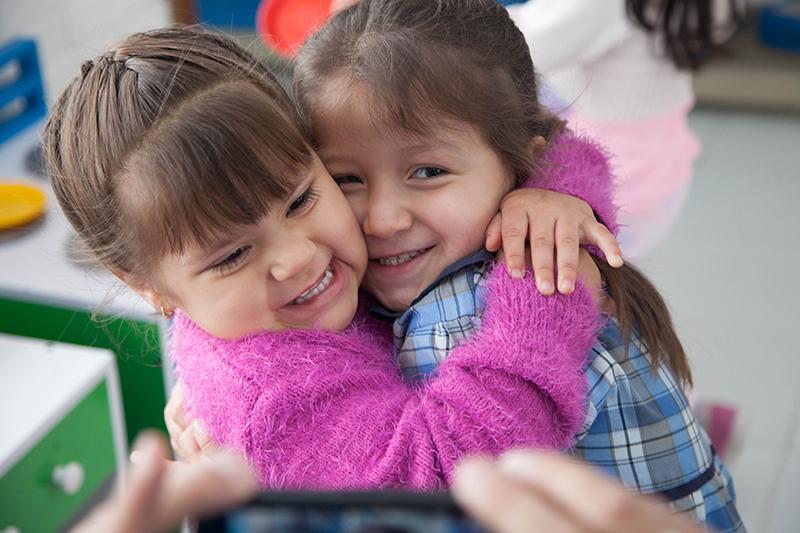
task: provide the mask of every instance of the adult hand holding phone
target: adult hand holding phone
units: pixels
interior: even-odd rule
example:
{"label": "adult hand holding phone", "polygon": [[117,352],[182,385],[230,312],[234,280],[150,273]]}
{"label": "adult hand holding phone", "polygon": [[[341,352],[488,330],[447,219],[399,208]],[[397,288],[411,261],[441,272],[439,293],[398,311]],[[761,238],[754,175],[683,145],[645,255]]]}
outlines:
{"label": "adult hand holding phone", "polygon": [[655,499],[629,493],[622,486],[583,463],[554,452],[534,451],[513,451],[495,461],[483,458],[471,458],[464,461],[456,471],[453,493],[457,502],[476,520],[490,530],[499,533],[570,532],[661,533],[665,532],[700,533],[704,531],[683,517],[671,513],[665,504]]}

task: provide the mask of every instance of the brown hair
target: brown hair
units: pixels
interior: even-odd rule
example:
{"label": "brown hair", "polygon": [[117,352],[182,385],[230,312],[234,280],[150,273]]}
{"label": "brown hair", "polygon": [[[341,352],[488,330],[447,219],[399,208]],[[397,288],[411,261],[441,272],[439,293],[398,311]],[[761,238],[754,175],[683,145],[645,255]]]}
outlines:
{"label": "brown hair", "polygon": [[165,253],[181,253],[189,243],[205,245],[230,226],[251,224],[263,216],[275,200],[286,198],[295,188],[296,179],[311,165],[313,154],[302,132],[291,102],[273,77],[246,52],[228,38],[196,27],[174,27],[132,35],[98,59],[83,63],[80,74],[69,84],[53,108],[45,125],[44,142],[49,176],[60,206],[86,245],[106,268],[135,280],[147,280]]}
{"label": "brown hair", "polygon": [[537,102],[537,83],[531,58],[524,36],[511,21],[506,10],[492,0],[459,1],[455,0],[362,0],[334,17],[304,44],[296,61],[294,90],[302,116],[313,131],[312,111],[321,88],[335,78],[368,85],[375,123],[395,124],[411,132],[426,133],[439,125],[443,116],[473,124],[484,134],[487,140],[514,172],[519,186],[535,170],[537,159],[531,149],[531,140],[538,135],[551,140],[563,127],[563,122]]}
{"label": "brown hair", "polygon": [[[531,140],[540,135],[549,140],[562,130],[564,123],[538,103],[536,78],[527,42],[502,6],[491,0],[362,0],[357,4],[339,13],[301,48],[295,70],[295,92],[302,116],[313,130],[311,111],[315,103],[314,96],[322,91],[326,83],[342,79],[355,83],[368,83],[377,122],[389,121],[411,131],[423,131],[436,125],[435,119],[443,115],[475,125],[515,173],[519,185],[536,170],[536,156],[531,149]],[[654,369],[663,357],[683,382],[691,383],[691,375],[683,348],[673,328],[667,307],[657,291],[638,270],[628,265],[614,270],[599,258],[597,262],[615,302],[621,330],[628,343],[635,327],[644,345],[651,351]]]}
{"label": "brown hair", "polygon": [[743,16],[739,0],[727,0],[724,13],[715,12],[720,6],[717,0],[626,0],[626,9],[629,17],[642,28],[654,34],[662,43],[676,67],[680,69],[696,70],[727,40],[732,36],[743,20]]}

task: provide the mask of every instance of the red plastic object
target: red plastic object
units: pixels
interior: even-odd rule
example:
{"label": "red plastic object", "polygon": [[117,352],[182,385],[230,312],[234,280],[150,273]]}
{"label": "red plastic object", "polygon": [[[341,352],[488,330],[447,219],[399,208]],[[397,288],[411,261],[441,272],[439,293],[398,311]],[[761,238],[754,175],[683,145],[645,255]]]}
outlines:
{"label": "red plastic object", "polygon": [[290,57],[294,56],[307,38],[324,24],[329,15],[331,0],[262,0],[258,8],[256,16],[256,28],[267,46],[281,54]]}

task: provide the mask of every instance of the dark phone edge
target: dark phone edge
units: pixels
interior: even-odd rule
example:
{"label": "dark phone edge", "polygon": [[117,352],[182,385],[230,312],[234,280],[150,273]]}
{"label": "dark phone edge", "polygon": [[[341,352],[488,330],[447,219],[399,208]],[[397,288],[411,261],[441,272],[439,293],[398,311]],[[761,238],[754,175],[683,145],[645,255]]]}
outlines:
{"label": "dark phone edge", "polygon": [[[444,511],[459,519],[466,516],[448,492],[416,492],[397,490],[382,490],[380,491],[263,491],[249,502],[235,509],[230,510],[229,513],[244,508],[265,508],[282,507],[309,508],[333,510],[352,507],[369,507],[401,509],[420,511]],[[226,513],[201,521],[198,525],[197,533],[214,533],[226,531]]]}

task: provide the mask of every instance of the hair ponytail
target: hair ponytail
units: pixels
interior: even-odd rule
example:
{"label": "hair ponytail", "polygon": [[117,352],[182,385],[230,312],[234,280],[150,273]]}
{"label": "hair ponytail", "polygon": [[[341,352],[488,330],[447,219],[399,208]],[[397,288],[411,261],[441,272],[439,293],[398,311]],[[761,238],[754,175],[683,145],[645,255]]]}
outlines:
{"label": "hair ponytail", "polygon": [[682,384],[692,386],[691,372],[684,349],[675,331],[667,305],[652,283],[637,269],[627,263],[620,268],[613,268],[603,259],[592,256],[605,281],[609,295],[616,305],[615,313],[626,345],[630,342],[634,328],[651,357],[653,369],[657,368],[663,358]]}

